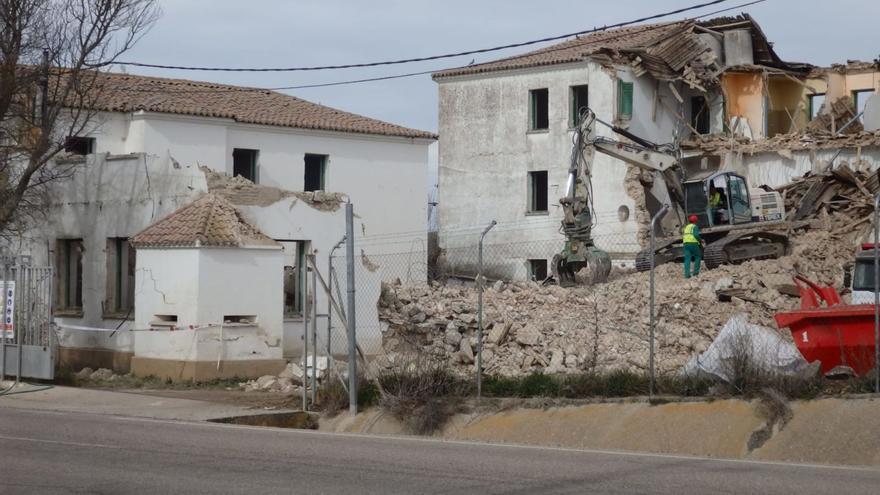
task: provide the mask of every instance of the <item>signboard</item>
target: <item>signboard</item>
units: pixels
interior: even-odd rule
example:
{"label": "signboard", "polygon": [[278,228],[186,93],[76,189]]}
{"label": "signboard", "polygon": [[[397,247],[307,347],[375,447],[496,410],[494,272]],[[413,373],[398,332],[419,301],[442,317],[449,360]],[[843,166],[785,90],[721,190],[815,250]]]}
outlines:
{"label": "signboard", "polygon": [[3,299],[0,303],[0,307],[4,311],[2,324],[0,327],[3,330],[2,337],[8,339],[14,339],[14,321],[15,281],[2,281],[0,285],[3,289]]}

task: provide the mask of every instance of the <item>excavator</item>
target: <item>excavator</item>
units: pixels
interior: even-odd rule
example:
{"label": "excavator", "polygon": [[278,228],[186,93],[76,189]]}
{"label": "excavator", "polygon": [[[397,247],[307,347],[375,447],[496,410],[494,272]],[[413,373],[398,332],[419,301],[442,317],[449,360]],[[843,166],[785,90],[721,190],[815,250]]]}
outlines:
{"label": "excavator", "polygon": [[[623,161],[641,170],[639,180],[645,189],[646,208],[652,215],[665,204],[671,209],[661,220],[654,249],[645,249],[637,254],[635,264],[638,271],[649,270],[653,256],[655,266],[684,258],[680,232],[690,215],[696,215],[705,246],[703,259],[708,268],[750,260],[778,258],[790,252],[790,241],[784,233],[774,231],[787,227],[784,205],[780,194],[775,191],[749,187],[745,178],[731,171],[698,171],[688,178],[673,146],[655,144],[619,127],[603,122],[590,109],[584,108],[579,116],[579,124],[574,133],[569,173],[564,196],[560,201],[564,215],[560,230],[566,237],[564,249],[551,262],[552,277],[563,287],[577,284],[576,273],[588,284],[606,281],[612,267],[610,255],[595,245],[592,233],[595,223],[591,174],[593,155],[598,152]],[[601,137],[590,137],[596,122],[608,127],[617,134],[627,138],[627,142]]]}

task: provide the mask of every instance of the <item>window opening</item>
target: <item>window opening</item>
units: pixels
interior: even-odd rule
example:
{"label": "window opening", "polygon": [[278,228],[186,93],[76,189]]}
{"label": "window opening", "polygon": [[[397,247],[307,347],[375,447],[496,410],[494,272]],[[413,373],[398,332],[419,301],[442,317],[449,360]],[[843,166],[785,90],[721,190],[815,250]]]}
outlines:
{"label": "window opening", "polygon": [[544,281],[547,277],[548,268],[546,259],[528,259],[529,272],[529,276],[530,280],[535,281]]}
{"label": "window opening", "polygon": [[82,310],[82,286],[83,280],[82,273],[83,239],[59,239],[56,243],[56,265],[58,272],[58,280],[57,303],[59,310]]}
{"label": "window opening", "polygon": [[545,130],[549,128],[549,90],[545,88],[540,89],[535,89],[530,91],[530,103],[531,125],[531,130]]}
{"label": "window opening", "polygon": [[544,212],[548,211],[548,171],[533,171],[528,174],[529,180],[529,197],[528,212]]}
{"label": "window opening", "polygon": [[618,119],[628,120],[631,119],[633,111],[633,83],[631,82],[618,81]]}
{"label": "window opening", "polygon": [[570,127],[577,127],[580,123],[580,114],[587,109],[589,105],[588,92],[588,86],[586,85],[571,86],[571,104]]}
{"label": "window opening", "polygon": [[257,160],[259,151],[252,149],[243,149],[235,148],[233,151],[233,176],[240,176],[253,182],[256,183],[256,174]]}
{"label": "window opening", "polygon": [[88,155],[94,153],[96,139],[91,137],[71,136],[66,138],[64,148],[65,152],[77,155]]}
{"label": "window opening", "polygon": [[691,124],[698,134],[708,134],[710,131],[710,119],[708,102],[704,96],[696,96],[691,98]]}
{"label": "window opening", "polygon": [[328,155],[310,154],[306,154],[304,160],[305,164],[304,171],[304,191],[312,191],[325,190],[326,165],[328,160]]}

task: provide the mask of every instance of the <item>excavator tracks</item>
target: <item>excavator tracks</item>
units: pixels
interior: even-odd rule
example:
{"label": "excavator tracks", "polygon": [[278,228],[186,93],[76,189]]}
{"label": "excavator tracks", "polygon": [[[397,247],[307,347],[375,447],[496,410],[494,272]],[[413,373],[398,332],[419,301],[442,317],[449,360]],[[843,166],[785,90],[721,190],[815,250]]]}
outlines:
{"label": "excavator tracks", "polygon": [[707,268],[712,269],[725,264],[738,264],[749,260],[772,259],[778,258],[790,252],[790,241],[786,235],[768,232],[750,232],[746,233],[730,234],[720,239],[707,245],[703,253],[703,259]]}
{"label": "excavator tracks", "polygon": [[[703,252],[703,259],[707,268],[712,269],[725,264],[738,264],[749,260],[774,259],[790,253],[790,243],[786,235],[762,231],[758,232],[731,233],[707,245]],[[659,242],[654,251],[655,266],[680,259],[684,256],[680,239],[673,239]],[[651,251],[647,249],[641,251],[637,254],[635,264],[638,271],[650,271]]]}
{"label": "excavator tracks", "polygon": [[651,257],[653,253],[655,266],[657,266],[683,257],[683,250],[680,239],[672,239],[659,242],[655,244],[655,249],[652,254],[649,248],[641,251],[636,255],[635,264],[637,271],[646,271],[650,270],[651,264]]}

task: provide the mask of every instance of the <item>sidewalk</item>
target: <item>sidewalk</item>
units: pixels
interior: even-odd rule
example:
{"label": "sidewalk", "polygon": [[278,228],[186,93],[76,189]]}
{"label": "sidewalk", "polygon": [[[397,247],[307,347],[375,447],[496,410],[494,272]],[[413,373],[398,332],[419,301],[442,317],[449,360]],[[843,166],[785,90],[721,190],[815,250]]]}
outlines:
{"label": "sidewalk", "polygon": [[[49,411],[73,412],[164,419],[198,421],[227,417],[260,414],[267,411],[250,407],[188,399],[160,397],[133,393],[58,386],[41,390],[44,385],[24,385],[10,395],[0,395],[0,407]],[[271,412],[286,412],[276,409]],[[0,389],[5,388],[9,384],[4,384]]]}

